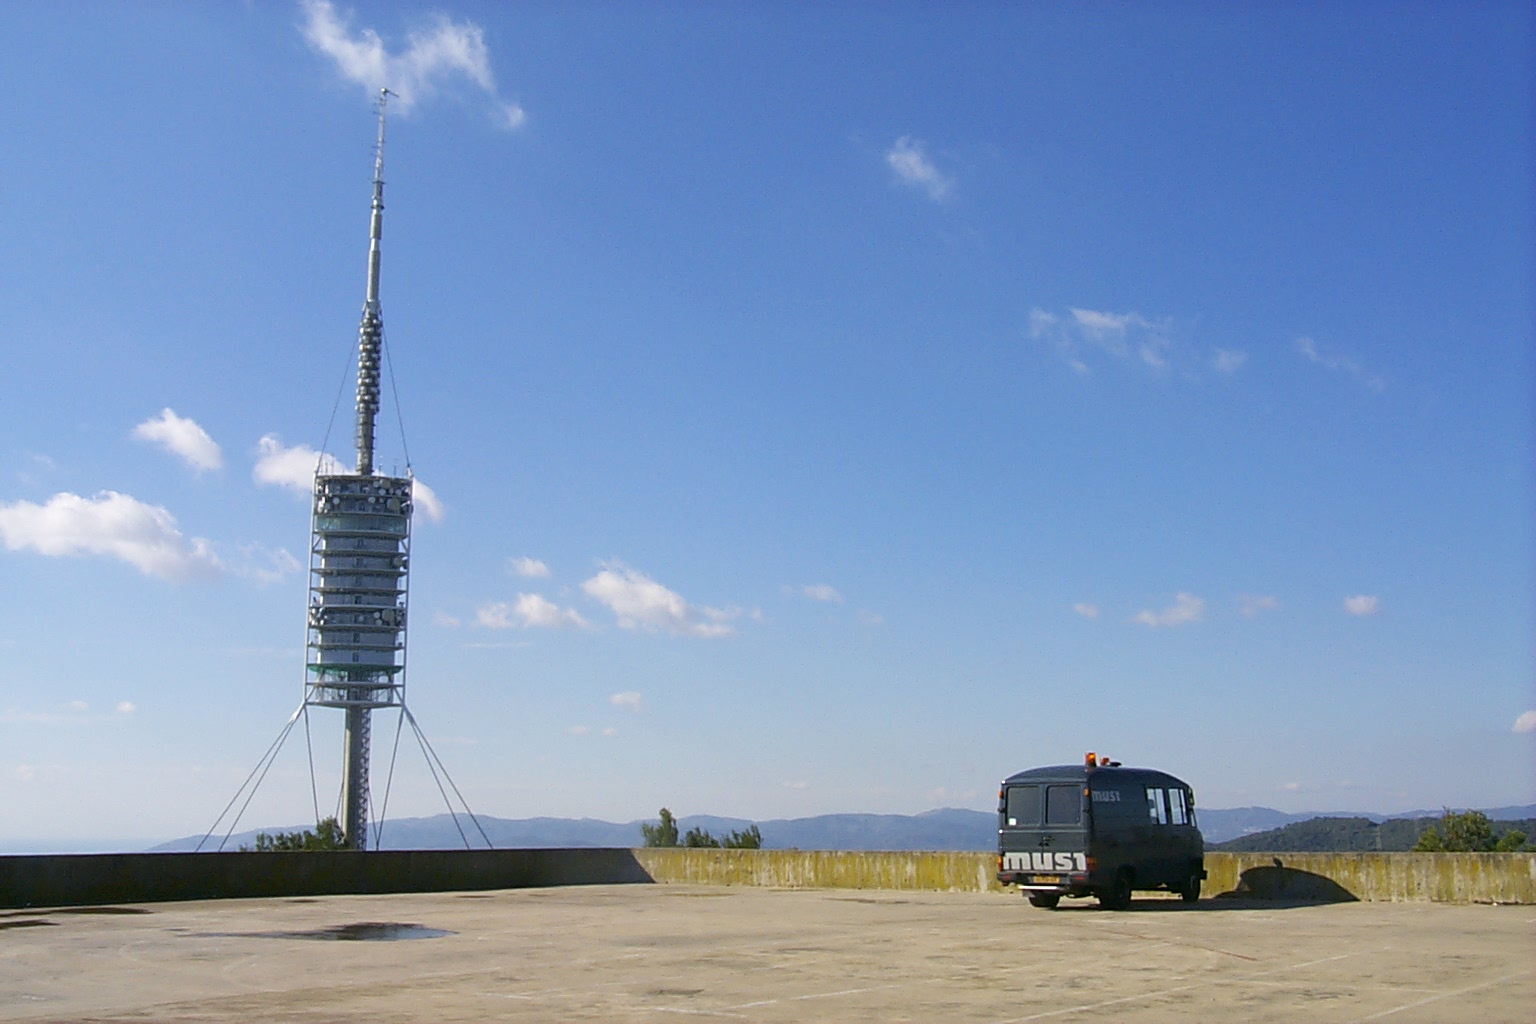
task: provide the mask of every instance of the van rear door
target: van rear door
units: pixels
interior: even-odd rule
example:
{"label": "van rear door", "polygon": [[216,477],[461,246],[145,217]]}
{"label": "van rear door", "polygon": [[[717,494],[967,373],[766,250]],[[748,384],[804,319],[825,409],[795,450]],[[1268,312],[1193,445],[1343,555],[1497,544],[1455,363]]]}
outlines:
{"label": "van rear door", "polygon": [[1073,882],[1072,875],[1085,875],[1087,871],[1087,835],[1082,782],[1073,780],[1026,782],[1005,785],[1000,813],[1000,837],[1001,873],[1014,876],[1012,880],[1025,887],[1066,887]]}

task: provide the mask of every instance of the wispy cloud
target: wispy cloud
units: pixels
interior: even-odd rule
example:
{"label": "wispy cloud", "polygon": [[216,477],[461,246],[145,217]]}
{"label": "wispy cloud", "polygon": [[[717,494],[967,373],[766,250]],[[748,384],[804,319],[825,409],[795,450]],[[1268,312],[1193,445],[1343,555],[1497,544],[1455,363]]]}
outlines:
{"label": "wispy cloud", "polygon": [[415,505],[427,518],[430,522],[437,523],[442,521],[446,513],[446,507],[435,491],[418,478],[412,477],[412,495]]}
{"label": "wispy cloud", "polygon": [[1225,376],[1232,376],[1245,364],[1248,354],[1242,351],[1217,348],[1212,352],[1212,367],[1218,373]]}
{"label": "wispy cloud", "polygon": [[861,624],[872,628],[882,626],[885,620],[881,614],[868,610],[860,610],[858,613],[858,619]]}
{"label": "wispy cloud", "polygon": [[1053,349],[1068,366],[1080,374],[1091,374],[1095,360],[1138,365],[1155,374],[1176,370],[1187,376],[1198,376],[1201,366],[1198,359],[1187,347],[1176,344],[1171,320],[1155,321],[1135,312],[1116,312],[1070,307],[1064,315],[1037,308],[1030,310],[1028,332],[1031,339]]}
{"label": "wispy cloud", "polygon": [[1330,371],[1343,373],[1356,379],[1373,391],[1379,392],[1385,389],[1386,383],[1383,378],[1367,370],[1350,357],[1324,352],[1311,337],[1302,336],[1296,339],[1297,350],[1310,362]]}
{"label": "wispy cloud", "polygon": [[584,725],[574,725],[567,728],[564,732],[568,735],[579,736],[584,736],[590,732],[589,726]]}
{"label": "wispy cloud", "polygon": [[717,638],[731,635],[737,632],[731,622],[740,616],[739,609],[721,609],[692,605],[680,595],[641,573],[614,561],[580,586],[586,594],[607,607],[614,613],[621,628],[651,632],[659,631],[703,638]]}
{"label": "wispy cloud", "polygon": [[137,425],[132,432],[133,438],[156,444],[178,456],[197,473],[221,468],[223,464],[221,449],[201,426],[191,419],[179,416],[168,407],[163,409],[160,415]]}
{"label": "wispy cloud", "polygon": [[121,701],[115,707],[115,711],[120,715],[126,716],[134,714],[137,709],[135,704],[130,701]]}
{"label": "wispy cloud", "polygon": [[537,594],[519,593],[513,603],[497,602],[483,606],[477,610],[476,624],[482,627],[498,629],[513,628],[545,628],[552,629],[565,627],[588,628],[586,620],[574,609],[561,607]]}
{"label": "wispy cloud", "polygon": [[279,582],[304,568],[300,562],[284,548],[269,549],[259,544],[241,545],[240,551],[245,563],[233,569],[236,574],[264,585]]}
{"label": "wispy cloud", "polygon": [[1154,628],[1174,627],[1196,623],[1204,619],[1205,601],[1191,594],[1180,591],[1175,597],[1174,603],[1158,612],[1143,610],[1133,617],[1132,621]]}
{"label": "wispy cloud", "polygon": [[1536,710],[1528,710],[1519,715],[1513,724],[1512,731],[1518,733],[1531,733],[1536,732]]}
{"label": "wispy cloud", "polygon": [[1089,603],[1077,603],[1073,605],[1073,611],[1080,616],[1089,619],[1096,619],[1100,613],[1100,609],[1096,605]]}
{"label": "wispy cloud", "polygon": [[430,621],[432,625],[443,628],[457,628],[461,626],[461,620],[457,617],[447,613],[441,612],[435,612],[431,617]]}
{"label": "wispy cloud", "polygon": [[311,494],[317,472],[325,475],[342,474],[348,472],[336,458],[327,453],[321,453],[305,445],[283,446],[276,435],[268,434],[259,439],[257,446],[257,456],[252,475],[257,484],[283,487],[306,494]]}
{"label": "wispy cloud", "polygon": [[1254,619],[1266,612],[1278,610],[1280,603],[1276,597],[1265,595],[1240,595],[1238,599],[1239,613],[1247,619]]}
{"label": "wispy cloud", "polygon": [[819,602],[840,604],[844,603],[843,595],[830,585],[826,584],[810,584],[799,587],[799,592],[808,599]]}
{"label": "wispy cloud", "polygon": [[1362,595],[1347,596],[1343,602],[1344,609],[1350,616],[1363,617],[1375,616],[1379,611],[1380,605],[1379,597],[1373,595]]}
{"label": "wispy cloud", "polygon": [[947,198],[953,186],[953,180],[940,172],[928,156],[923,143],[909,136],[902,136],[885,155],[886,161],[902,183],[924,190],[933,201],[940,202]]}
{"label": "wispy cloud", "polygon": [[639,714],[642,709],[642,698],[640,693],[636,691],[625,691],[611,695],[608,702],[616,707],[623,708]]}
{"label": "wispy cloud", "polygon": [[549,567],[543,561],[529,557],[509,558],[509,566],[512,572],[521,577],[541,579],[549,578],[551,574]]}
{"label": "wispy cloud", "polygon": [[303,35],[312,48],[330,59],[342,78],[363,86],[371,97],[386,87],[398,96],[397,109],[406,113],[454,79],[466,80],[491,100],[496,122],[504,128],[518,128],[527,118],[522,106],[500,98],[482,28],[470,20],[456,21],[438,13],[425,28],[409,31],[404,49],[391,54],[376,30],[369,28],[352,31],[350,15],[339,15],[330,0],[302,0],[305,13]]}
{"label": "wispy cloud", "polygon": [[88,499],[69,492],[58,493],[42,505],[24,501],[0,505],[0,536],[9,550],[32,549],[45,556],[103,555],[125,561],[147,575],[175,582],[207,580],[219,577],[222,567],[207,539],[183,537],[171,512],[117,492],[103,491]]}

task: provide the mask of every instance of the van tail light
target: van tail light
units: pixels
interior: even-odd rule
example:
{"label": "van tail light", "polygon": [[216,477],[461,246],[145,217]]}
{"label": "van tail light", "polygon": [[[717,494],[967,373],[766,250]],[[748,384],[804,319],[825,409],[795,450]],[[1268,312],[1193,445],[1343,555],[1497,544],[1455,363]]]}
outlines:
{"label": "van tail light", "polygon": [[1002,854],[1000,852],[997,856],[997,871],[1001,873],[1003,869],[1003,863],[1004,859]]}
{"label": "van tail light", "polygon": [[1086,859],[1087,870],[1090,875],[1097,871],[1097,863],[1095,858],[1089,855]]}

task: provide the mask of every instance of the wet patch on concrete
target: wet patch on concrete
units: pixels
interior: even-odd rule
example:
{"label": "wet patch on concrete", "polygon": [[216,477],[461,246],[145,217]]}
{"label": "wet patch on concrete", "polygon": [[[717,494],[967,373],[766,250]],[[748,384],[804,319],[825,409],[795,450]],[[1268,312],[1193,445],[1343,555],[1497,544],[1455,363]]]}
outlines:
{"label": "wet patch on concrete", "polygon": [[44,919],[36,918],[27,918],[24,919],[0,921],[0,930],[18,928],[46,926],[54,926],[58,923]]}
{"label": "wet patch on concrete", "polygon": [[253,932],[188,933],[188,937],[293,939],[327,941],[396,941],[437,938],[458,934],[450,930],[431,928],[415,923],[381,922],[360,922],[309,930]]}
{"label": "wet patch on concrete", "polygon": [[154,912],[145,908],[114,906],[85,906],[54,910],[49,912],[55,914],[112,916],[121,915],[146,915]]}

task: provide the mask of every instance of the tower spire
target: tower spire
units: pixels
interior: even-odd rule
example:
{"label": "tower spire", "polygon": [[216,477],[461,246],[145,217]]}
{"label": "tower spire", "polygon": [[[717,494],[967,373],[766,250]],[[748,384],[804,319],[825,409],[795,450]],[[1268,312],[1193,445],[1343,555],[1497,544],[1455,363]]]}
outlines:
{"label": "tower spire", "polygon": [[379,408],[380,390],[379,370],[382,339],[382,322],[379,297],[383,203],[383,165],[387,98],[395,94],[381,87],[378,100],[378,132],[375,157],[366,296],[359,330],[356,414],[357,475],[372,475],[376,416]]}

